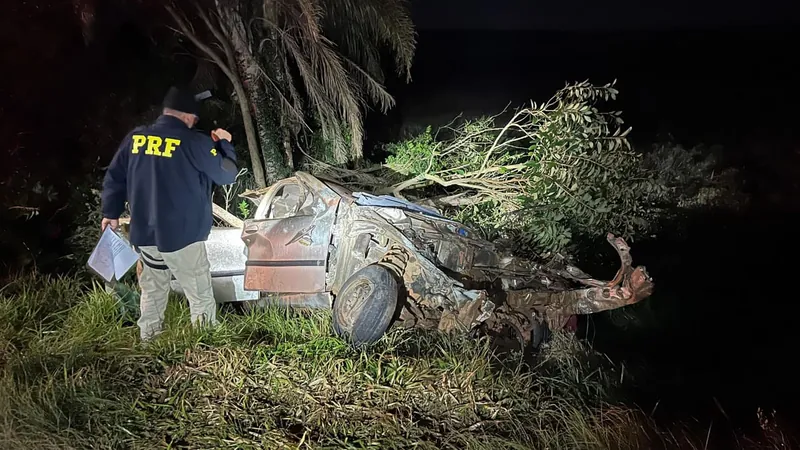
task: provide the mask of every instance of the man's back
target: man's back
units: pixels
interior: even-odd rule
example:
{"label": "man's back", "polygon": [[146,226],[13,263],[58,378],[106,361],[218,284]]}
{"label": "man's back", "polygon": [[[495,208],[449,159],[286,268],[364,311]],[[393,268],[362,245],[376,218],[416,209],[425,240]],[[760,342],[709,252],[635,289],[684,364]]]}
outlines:
{"label": "man's back", "polygon": [[123,140],[107,170],[103,185],[101,229],[117,227],[127,199],[131,209],[130,240],[140,254],[141,270],[138,274],[142,292],[138,324],[142,341],[148,341],[161,333],[172,277],[180,284],[188,301],[192,324],[216,325],[216,305],[213,293],[210,269],[205,243],[212,227],[211,192],[213,183],[224,185],[234,182],[238,171],[230,133],[220,128],[214,130],[215,141],[191,130],[199,120],[199,105],[196,97],[189,90],[172,87],[163,100],[163,115],[153,124],[135,129]]}
{"label": "man's back", "polygon": [[174,116],[162,115],[155,123],[136,129],[125,138],[109,168],[104,185],[104,215],[116,213],[119,202],[116,197],[124,184],[125,196],[130,204],[131,214],[130,241],[137,246],[157,246],[162,252],[172,252],[207,238],[212,225],[211,201],[212,183],[228,184],[234,181],[236,175],[235,154],[230,143],[224,140],[215,144],[211,138],[191,130],[184,122]]}

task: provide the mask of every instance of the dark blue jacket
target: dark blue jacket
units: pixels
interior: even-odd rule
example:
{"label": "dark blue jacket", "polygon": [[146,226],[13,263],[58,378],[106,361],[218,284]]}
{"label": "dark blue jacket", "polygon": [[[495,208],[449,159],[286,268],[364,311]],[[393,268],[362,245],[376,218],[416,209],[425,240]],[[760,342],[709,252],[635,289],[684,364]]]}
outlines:
{"label": "dark blue jacket", "polygon": [[213,224],[212,209],[212,183],[224,185],[233,183],[238,172],[234,147],[227,141],[221,140],[215,143],[210,137],[190,129],[180,120],[171,116],[161,115],[154,124],[135,129],[125,137],[107,170],[103,184],[102,213],[105,218],[116,219],[123,213],[126,199],[131,210],[130,241],[134,246],[156,246],[162,252],[173,252],[193,243],[206,240]]}

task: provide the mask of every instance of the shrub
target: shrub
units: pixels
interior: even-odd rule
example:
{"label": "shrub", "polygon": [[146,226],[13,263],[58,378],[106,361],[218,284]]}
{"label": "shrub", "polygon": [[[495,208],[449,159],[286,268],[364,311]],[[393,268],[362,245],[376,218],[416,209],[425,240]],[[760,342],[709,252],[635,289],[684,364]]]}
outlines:
{"label": "shrub", "polygon": [[602,102],[615,99],[617,93],[612,84],[597,86],[584,82],[566,86],[546,103],[527,106],[506,115],[508,120],[500,120],[501,115],[463,121],[460,125],[449,126],[432,135],[430,129],[415,138],[388,146],[391,155],[384,165],[390,172],[372,178],[378,192],[421,197],[439,195],[432,203],[463,221],[485,231],[488,237],[507,237],[518,243],[518,249],[539,253],[565,250],[576,235],[602,235],[608,232],[630,237],[646,229],[655,213],[650,200],[659,194],[659,185],[642,170],[640,154],[632,149],[619,112],[604,112],[599,109]]}
{"label": "shrub", "polygon": [[717,156],[721,150],[718,146],[708,148],[701,146],[686,149],[682,145],[670,142],[655,144],[644,156],[641,163],[643,170],[652,176],[656,184],[661,187],[661,195],[658,199],[664,209],[671,208],[675,209],[716,208],[737,209],[746,205],[748,199],[739,189],[737,180],[738,170],[728,167],[721,167]]}
{"label": "shrub", "polygon": [[70,206],[73,212],[72,233],[66,240],[70,251],[65,258],[74,262],[73,270],[82,276],[88,274],[86,263],[100,236],[100,225],[102,220],[101,201],[101,186],[99,182],[95,185],[86,185],[76,186],[73,191]]}

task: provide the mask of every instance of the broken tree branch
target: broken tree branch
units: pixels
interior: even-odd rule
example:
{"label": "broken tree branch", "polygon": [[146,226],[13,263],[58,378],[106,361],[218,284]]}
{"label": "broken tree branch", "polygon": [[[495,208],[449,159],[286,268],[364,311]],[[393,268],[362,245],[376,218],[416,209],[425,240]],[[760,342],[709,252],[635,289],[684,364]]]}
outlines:
{"label": "broken tree branch", "polygon": [[212,202],[212,212],[214,216],[223,221],[232,227],[237,228],[243,228],[243,221],[216,204]]}

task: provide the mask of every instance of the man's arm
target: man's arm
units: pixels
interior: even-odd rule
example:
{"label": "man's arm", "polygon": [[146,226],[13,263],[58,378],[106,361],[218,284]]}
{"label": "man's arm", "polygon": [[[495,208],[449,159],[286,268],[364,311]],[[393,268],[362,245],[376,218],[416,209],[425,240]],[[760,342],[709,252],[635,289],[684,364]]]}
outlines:
{"label": "man's arm", "polygon": [[221,139],[215,143],[212,139],[204,136],[197,140],[197,144],[193,145],[189,153],[193,165],[201,172],[206,174],[215,184],[222,185],[230,184],[234,182],[238,173],[235,151],[230,141],[230,134],[220,129],[214,131]]}
{"label": "man's arm", "polygon": [[237,159],[235,149],[230,141],[226,139],[221,139],[215,143],[215,147],[217,150],[222,152],[225,157],[235,163],[237,162]]}
{"label": "man's arm", "polygon": [[106,226],[111,225],[112,229],[116,229],[118,225],[118,219],[124,210],[127,193],[127,176],[128,162],[130,147],[130,134],[122,142],[107,169],[103,184],[103,191],[101,197],[101,206],[103,217],[101,228],[104,230]]}

